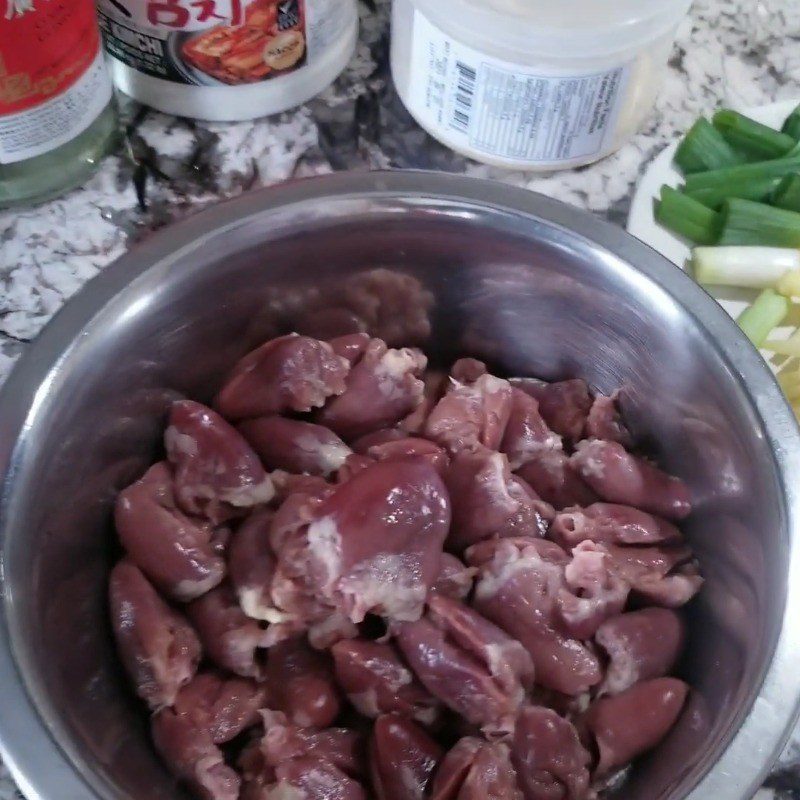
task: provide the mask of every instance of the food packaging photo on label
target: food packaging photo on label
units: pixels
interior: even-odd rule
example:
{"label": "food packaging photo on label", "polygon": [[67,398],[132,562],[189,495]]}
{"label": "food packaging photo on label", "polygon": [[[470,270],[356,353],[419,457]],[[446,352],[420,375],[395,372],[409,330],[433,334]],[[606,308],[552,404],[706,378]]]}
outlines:
{"label": "food packaging photo on label", "polygon": [[211,120],[238,120],[273,114],[304,102],[327,86],[345,66],[354,48],[357,29],[356,0],[201,0],[99,0],[100,24],[116,84],[125,93],[164,112]]}

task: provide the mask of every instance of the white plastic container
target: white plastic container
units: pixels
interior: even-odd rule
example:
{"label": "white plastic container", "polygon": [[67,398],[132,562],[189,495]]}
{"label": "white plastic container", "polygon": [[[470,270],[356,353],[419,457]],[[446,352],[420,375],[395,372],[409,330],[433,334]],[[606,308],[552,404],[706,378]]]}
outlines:
{"label": "white plastic container", "polygon": [[391,66],[401,100],[420,125],[448,147],[479,161],[507,168],[542,171],[588,164],[615,151],[638,129],[653,106],[678,25],[690,7],[692,0],[393,0]]}
{"label": "white plastic container", "polygon": [[358,32],[357,0],[98,0],[99,19],[115,85],[134,99],[167,113],[213,121],[230,121],[250,119],[280,112],[301,104],[322,91],[339,76],[353,54]]}

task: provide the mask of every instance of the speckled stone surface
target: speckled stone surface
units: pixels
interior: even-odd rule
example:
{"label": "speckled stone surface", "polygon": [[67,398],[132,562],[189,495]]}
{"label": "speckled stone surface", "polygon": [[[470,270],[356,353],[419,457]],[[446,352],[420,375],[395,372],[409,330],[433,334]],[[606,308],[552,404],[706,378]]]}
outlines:
{"label": "speckled stone surface", "polygon": [[[292,112],[252,122],[228,125],[190,123],[123,103],[127,128],[126,141],[83,188],[37,208],[0,213],[0,382],[34,336],[70,295],[138,240],[151,231],[220,199],[289,178],[345,169],[430,168],[495,178],[533,189],[593,211],[623,225],[636,179],[655,153],[681,133],[701,114],[721,105],[747,106],[800,96],[800,2],[796,0],[696,0],[690,16],[682,25],[657,104],[642,131],[616,154],[590,167],[547,175],[502,172],[470,162],[444,149],[418,128],[403,109],[388,78],[388,0],[362,6],[362,34],[356,55],[343,76],[322,97]],[[800,798],[800,734],[796,735],[758,800]],[[8,800],[16,794],[13,782],[0,762],[0,800]]]}

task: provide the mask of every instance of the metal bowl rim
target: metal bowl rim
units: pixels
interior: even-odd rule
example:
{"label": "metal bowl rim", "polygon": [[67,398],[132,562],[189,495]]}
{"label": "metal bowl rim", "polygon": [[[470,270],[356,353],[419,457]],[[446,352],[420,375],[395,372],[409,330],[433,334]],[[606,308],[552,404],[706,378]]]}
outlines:
{"label": "metal bowl rim", "polygon": [[[497,182],[433,172],[406,171],[402,172],[342,173],[307,179],[258,190],[214,206],[158,232],[107,267],[60,310],[19,360],[0,392],[0,468],[4,473],[0,510],[0,578],[2,582],[2,544],[7,534],[7,511],[20,452],[13,447],[23,441],[29,412],[71,351],[80,334],[105,305],[156,264],[175,259],[181,252],[201,247],[203,240],[243,223],[250,218],[309,201],[353,199],[393,200],[420,208],[427,201],[452,201],[537,219],[599,247],[635,269],[666,291],[713,341],[715,349],[743,385],[761,421],[783,489],[790,550],[787,593],[780,635],[756,701],[718,760],[708,770],[684,800],[741,800],[754,794],[785,743],[800,712],[800,538],[800,431],[776,381],[761,357],[722,308],[678,267],[620,228],[552,198]],[[8,597],[1,582],[4,598],[0,615],[0,755],[28,800],[51,800],[55,797],[99,797],[56,743],[29,696],[13,656],[6,619]]]}

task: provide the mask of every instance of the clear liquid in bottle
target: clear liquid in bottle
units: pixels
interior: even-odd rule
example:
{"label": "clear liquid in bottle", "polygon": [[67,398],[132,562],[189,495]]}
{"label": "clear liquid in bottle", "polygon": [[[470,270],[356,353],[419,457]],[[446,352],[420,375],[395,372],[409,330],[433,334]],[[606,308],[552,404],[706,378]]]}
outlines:
{"label": "clear liquid in bottle", "polygon": [[0,0],[0,207],[39,202],[79,185],[86,180],[112,145],[117,132],[115,102],[105,64],[92,0]]}

